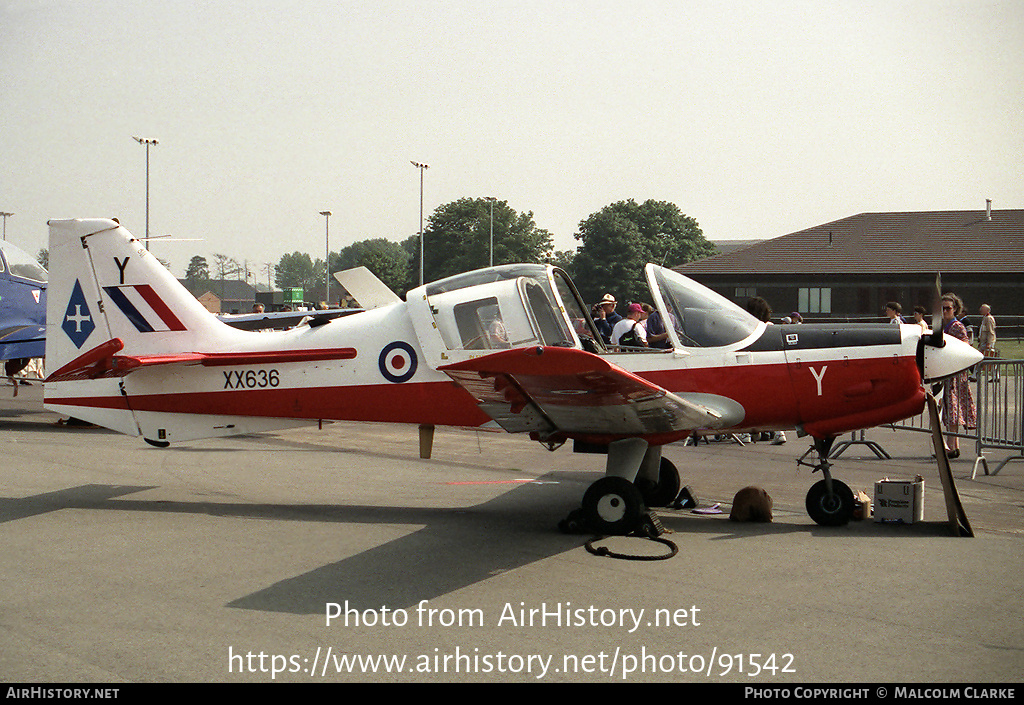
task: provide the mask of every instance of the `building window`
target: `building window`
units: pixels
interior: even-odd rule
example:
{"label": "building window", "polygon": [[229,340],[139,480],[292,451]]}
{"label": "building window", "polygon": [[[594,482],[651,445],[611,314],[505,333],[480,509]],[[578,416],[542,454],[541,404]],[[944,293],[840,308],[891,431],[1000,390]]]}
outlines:
{"label": "building window", "polygon": [[746,288],[737,287],[735,290],[735,300],[741,300],[754,297],[756,296],[756,288],[750,287]]}
{"label": "building window", "polygon": [[810,313],[831,313],[831,288],[799,288],[799,302],[798,309],[803,312]]}

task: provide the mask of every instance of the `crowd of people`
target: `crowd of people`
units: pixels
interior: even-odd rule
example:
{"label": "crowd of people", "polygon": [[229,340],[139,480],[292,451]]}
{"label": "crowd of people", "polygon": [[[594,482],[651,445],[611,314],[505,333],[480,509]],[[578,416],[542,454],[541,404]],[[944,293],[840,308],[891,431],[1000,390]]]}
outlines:
{"label": "crowd of people", "polygon": [[[944,445],[947,458],[958,458],[960,454],[958,435],[959,427],[963,426],[967,431],[977,427],[977,410],[970,386],[971,379],[969,369],[945,380],[942,385],[941,414],[947,432],[944,436]],[[973,345],[973,331],[967,320],[965,307],[960,297],[953,293],[945,293],[940,297],[941,319],[936,325],[941,326],[943,334]],[[996,342],[996,324],[989,305],[983,303],[978,310],[981,320],[978,330],[977,346],[986,357],[997,357]],[[894,323],[907,323],[902,314],[902,308],[898,302],[890,301],[884,307],[885,315]],[[914,324],[921,326],[924,333],[931,330],[925,318],[927,311],[923,306],[914,306]]]}
{"label": "crowd of people", "polygon": [[594,305],[591,312],[598,330],[605,344],[620,347],[636,347],[669,348],[671,345],[667,331],[660,313],[647,303],[629,303],[625,318],[616,312],[617,302],[614,296],[609,293],[604,296],[601,301]]}

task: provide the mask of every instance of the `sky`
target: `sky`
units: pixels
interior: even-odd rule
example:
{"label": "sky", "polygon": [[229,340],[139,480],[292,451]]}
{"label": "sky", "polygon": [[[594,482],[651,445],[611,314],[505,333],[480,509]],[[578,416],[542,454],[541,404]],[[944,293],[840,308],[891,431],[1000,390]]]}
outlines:
{"label": "sky", "polygon": [[150,246],[181,277],[192,255],[221,253],[248,264],[258,281],[268,281],[266,265],[295,250],[324,257],[326,222],[320,211],[329,210],[331,251],[370,237],[402,241],[419,230],[420,172],[410,161],[424,162],[424,217],[439,205],[464,197],[495,196],[551,232],[557,250],[575,249],[578,223],[610,203],[626,199],[671,201],[696,220],[709,240],[768,239],[862,212],[977,209],[1024,208],[1024,3],[1020,0],[795,2],[671,0],[330,1],[326,0],[0,0],[0,211],[7,211],[6,239],[33,254],[47,245],[47,219],[113,216],[140,238],[146,230],[146,151],[132,136],[159,139],[150,152],[149,235],[177,238]]}

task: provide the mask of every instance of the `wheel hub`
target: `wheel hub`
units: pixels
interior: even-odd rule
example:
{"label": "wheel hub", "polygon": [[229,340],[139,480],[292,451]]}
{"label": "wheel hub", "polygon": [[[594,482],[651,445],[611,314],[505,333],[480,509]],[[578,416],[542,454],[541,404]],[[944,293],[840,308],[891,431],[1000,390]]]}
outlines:
{"label": "wheel hub", "polygon": [[604,520],[610,522],[616,522],[621,520],[625,514],[625,503],[621,497],[617,495],[606,495],[599,500],[597,504],[597,510],[600,517]]}

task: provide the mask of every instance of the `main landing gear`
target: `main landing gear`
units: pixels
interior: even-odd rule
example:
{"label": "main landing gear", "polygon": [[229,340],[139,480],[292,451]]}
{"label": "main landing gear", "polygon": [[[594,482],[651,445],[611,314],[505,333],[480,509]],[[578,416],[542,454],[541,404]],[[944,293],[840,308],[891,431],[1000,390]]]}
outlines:
{"label": "main landing gear", "polygon": [[644,439],[625,439],[608,444],[606,476],[593,483],[584,494],[581,509],[573,512],[559,524],[564,532],[590,531],[608,535],[624,535],[636,533],[648,535],[661,533],[660,522],[649,508],[669,506],[682,488],[678,471],[672,462],[661,456],[661,446],[650,447]]}
{"label": "main landing gear", "polygon": [[[650,447],[643,439],[626,439],[609,443],[606,475],[592,484],[585,492],[581,509],[574,511],[558,525],[567,533],[589,531],[610,535],[644,534],[661,533],[660,522],[650,508],[670,506],[680,492],[681,483],[677,467],[661,455],[661,447]],[[814,438],[814,443],[797,462],[822,473],[823,478],[812,486],[806,495],[806,507],[809,515],[817,524],[825,526],[843,526],[852,519],[855,507],[854,494],[847,485],[831,476],[831,463],[827,460],[836,437]],[[817,461],[812,463],[804,460],[812,451],[817,453]]]}
{"label": "main landing gear", "polygon": [[[798,464],[814,468],[812,472],[822,471],[823,479],[811,486],[806,498],[806,508],[811,518],[817,523],[824,526],[841,526],[847,524],[853,516],[855,502],[853,493],[847,485],[840,481],[832,478],[830,470],[832,464],[828,460],[835,435],[823,438],[814,438],[814,444],[797,460]],[[813,451],[817,452],[818,458],[816,463],[805,462],[804,458]]]}

